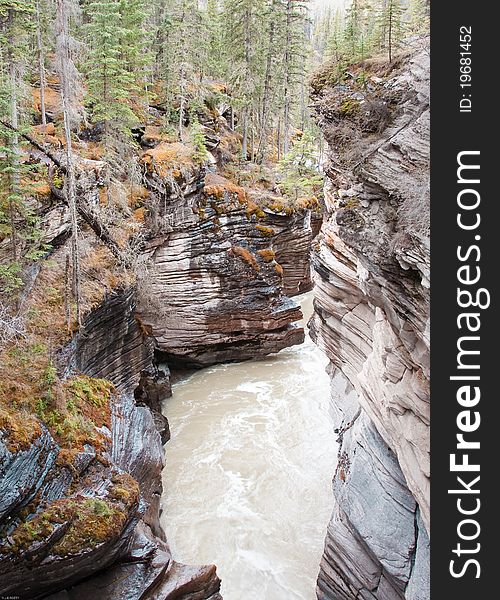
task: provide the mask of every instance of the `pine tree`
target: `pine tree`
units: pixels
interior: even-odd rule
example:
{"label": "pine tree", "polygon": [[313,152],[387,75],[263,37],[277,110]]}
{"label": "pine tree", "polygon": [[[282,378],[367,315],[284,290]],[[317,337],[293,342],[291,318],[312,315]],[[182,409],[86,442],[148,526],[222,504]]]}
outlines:
{"label": "pine tree", "polygon": [[225,50],[224,37],[224,30],[223,15],[220,2],[217,0],[207,0],[206,10],[203,14],[203,28],[205,31],[206,51],[204,64],[205,64],[204,70],[206,74],[214,78],[224,78],[227,74],[228,67],[227,62],[227,54]]}
{"label": "pine tree", "polygon": [[195,149],[193,156],[194,161],[198,164],[203,164],[210,157],[206,144],[206,140],[203,129],[198,119],[194,118],[191,123],[190,132],[190,140]]}
{"label": "pine tree", "polygon": [[427,33],[429,30],[429,6],[426,0],[410,0],[408,5],[406,19],[407,17],[407,27],[409,32],[413,34],[417,34]]}
{"label": "pine tree", "polygon": [[284,74],[283,85],[283,154],[287,153],[289,149],[292,104],[295,99],[297,85],[303,80],[305,72],[305,47],[306,43],[305,30],[307,0],[284,0],[284,13],[285,17],[283,65]]}
{"label": "pine tree", "polygon": [[120,0],[120,6],[119,10],[121,19],[120,24],[121,29],[120,46],[120,60],[131,75],[131,80],[140,90],[146,84],[145,71],[152,61],[152,55],[149,47],[150,41],[150,36],[146,30],[145,23],[150,14],[149,10],[150,3],[145,0]]}
{"label": "pine tree", "polygon": [[402,0],[384,0],[378,11],[378,22],[381,33],[381,40],[380,45],[382,49],[387,49],[388,53],[389,62],[392,62],[393,54],[402,37],[402,19],[403,11]]}
{"label": "pine tree", "polygon": [[45,100],[46,76],[45,75],[45,53],[42,30],[42,15],[40,5],[40,0],[36,0],[36,16],[37,38],[38,66],[39,73],[40,91],[41,122],[44,127],[47,123]]}
{"label": "pine tree", "polygon": [[279,170],[282,176],[282,179],[279,185],[284,194],[296,202],[301,198],[308,197],[312,195],[321,188],[323,179],[317,168],[317,159],[316,155],[317,147],[316,139],[311,131],[305,131],[301,137],[292,146],[290,150],[279,163]]}
{"label": "pine tree", "polygon": [[122,60],[122,40],[127,36],[127,30],[122,27],[121,0],[90,0],[86,7],[86,13],[89,21],[86,27],[86,31],[89,48],[89,53],[86,65],[87,83],[89,93],[87,101],[94,121],[103,121],[108,130],[110,125],[115,129],[124,130],[134,122],[134,115],[126,101],[129,97],[133,77]]}
{"label": "pine tree", "polygon": [[[233,67],[230,80],[234,93],[239,101],[241,116],[242,149],[241,154],[243,160],[247,160],[252,137],[252,133],[258,110],[259,97],[261,97],[263,64],[262,57],[261,32],[265,27],[265,4],[263,0],[225,0],[224,5],[226,28],[226,43],[229,55],[233,58]],[[254,149],[250,147],[250,154],[253,155]]]}
{"label": "pine tree", "polygon": [[33,1],[0,0],[0,118],[10,125],[13,129],[1,128],[0,137],[0,231],[4,237],[10,238],[11,256],[10,263],[1,267],[0,277],[6,289],[13,290],[23,282],[19,277],[23,258],[37,258],[36,250],[30,242],[36,241],[37,235],[37,220],[25,198],[26,189],[24,188],[23,179],[28,168],[21,161],[21,151],[18,130],[22,127],[23,115],[20,109],[20,104],[23,87],[23,61],[33,28],[33,19],[35,8]]}
{"label": "pine tree", "polygon": [[278,54],[276,43],[279,33],[278,29],[279,25],[279,13],[280,5],[278,0],[271,0],[267,15],[267,46],[265,50],[265,63],[264,82],[262,98],[260,120],[261,124],[257,154],[257,161],[261,163],[264,158],[265,150],[271,116],[272,87],[273,79],[273,72],[275,69],[275,64]]}

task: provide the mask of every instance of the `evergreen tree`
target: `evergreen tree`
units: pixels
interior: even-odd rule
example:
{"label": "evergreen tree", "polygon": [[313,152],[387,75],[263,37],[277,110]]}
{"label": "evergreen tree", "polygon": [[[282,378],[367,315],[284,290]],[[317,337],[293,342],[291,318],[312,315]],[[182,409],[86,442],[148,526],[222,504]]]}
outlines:
{"label": "evergreen tree", "polygon": [[279,163],[279,168],[282,178],[279,185],[283,193],[295,201],[297,201],[301,198],[307,198],[315,194],[321,187],[323,179],[317,168],[317,145],[315,137],[311,131],[306,131],[292,146],[290,150]]}
{"label": "evergreen tree", "polygon": [[427,33],[429,30],[429,6],[426,0],[410,0],[407,10],[406,19],[407,27],[410,34],[418,34]]}
{"label": "evergreen tree", "polygon": [[262,91],[262,75],[263,71],[261,33],[265,28],[265,0],[225,0],[224,7],[226,26],[226,44],[233,63],[230,80],[234,94],[239,100],[241,115],[240,125],[242,137],[242,148],[241,155],[244,160],[253,155],[255,149],[250,147],[252,140],[252,133],[258,110],[258,104]]}
{"label": "evergreen tree", "polygon": [[205,32],[204,40],[206,47],[204,72],[209,76],[217,79],[226,77],[228,69],[227,60],[227,54],[225,50],[224,37],[224,26],[222,9],[219,0],[207,0],[206,10],[203,14],[203,28]]}
{"label": "evergreen tree", "polygon": [[206,141],[203,129],[198,119],[194,118],[191,123],[190,132],[190,138],[191,142],[195,149],[195,152],[193,156],[194,161],[198,164],[203,164],[210,156],[206,146]]}
{"label": "evergreen tree", "polygon": [[387,50],[388,54],[389,62],[392,62],[394,51],[397,47],[402,37],[402,19],[403,11],[402,0],[384,0],[378,9],[377,21],[380,34],[380,48]]}
{"label": "evergreen tree", "polygon": [[145,0],[120,0],[120,5],[119,10],[121,19],[120,22],[121,29],[120,46],[120,60],[131,75],[130,81],[135,83],[139,89],[144,86],[146,81],[144,76],[146,67],[150,65],[152,61],[152,55],[149,47],[150,41],[150,36],[146,30],[145,24],[149,16],[149,9],[150,3]]}
{"label": "evergreen tree", "polygon": [[0,267],[0,280],[5,290],[12,291],[21,285],[22,281],[19,276],[24,259],[35,259],[39,257],[39,232],[37,227],[38,221],[27,199],[29,189],[25,183],[30,167],[24,164],[21,158],[21,148],[19,134],[24,125],[25,109],[23,112],[24,69],[28,46],[32,38],[35,10],[34,1],[0,0],[0,119],[10,125],[12,129],[0,126],[0,236],[10,240],[11,256],[10,262]]}
{"label": "evergreen tree", "polygon": [[134,77],[128,70],[122,59],[122,41],[127,35],[127,31],[122,25],[121,0],[90,0],[86,7],[86,13],[89,21],[86,28],[89,51],[86,67],[87,83],[89,93],[87,101],[94,121],[104,121],[106,128],[110,125],[114,128],[124,131],[134,120],[133,113],[125,101],[129,98],[130,90]]}
{"label": "evergreen tree", "polygon": [[290,140],[291,111],[298,85],[303,79],[305,75],[305,67],[306,45],[305,28],[307,13],[307,0],[284,0],[284,17],[285,21],[284,32],[283,71],[283,150],[284,154],[288,153]]}

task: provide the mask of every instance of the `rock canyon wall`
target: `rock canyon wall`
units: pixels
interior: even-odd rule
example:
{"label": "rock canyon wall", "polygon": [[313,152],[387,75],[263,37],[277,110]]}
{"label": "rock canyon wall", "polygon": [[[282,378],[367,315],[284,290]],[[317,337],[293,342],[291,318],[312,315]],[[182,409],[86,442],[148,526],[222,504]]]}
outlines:
{"label": "rock canyon wall", "polygon": [[313,79],[314,107],[328,146],[326,193],[327,215],[313,257],[315,288],[315,313],[310,325],[312,337],[330,358],[332,375],[340,370],[355,390],[357,399],[333,398],[338,420],[339,456],[333,483],[335,507],[329,527],[316,591],[320,600],[395,599],[429,600],[429,197],[428,192],[429,158],[429,52],[427,42],[420,42],[411,52],[391,63],[374,59],[352,68],[338,84],[333,67],[325,66]]}
{"label": "rock canyon wall", "polygon": [[[168,422],[161,414],[161,401],[171,394],[169,365],[199,367],[219,362],[255,358],[304,341],[300,307],[290,296],[311,287],[309,249],[319,221],[306,206],[293,211],[254,200],[250,192],[218,174],[214,159],[209,171],[192,160],[192,150],[179,144],[156,141],[146,144],[138,160],[145,184],[129,224],[133,231],[140,230],[141,256],[135,257],[137,278],[128,263],[111,266],[126,244],[109,245],[113,234],[101,222],[105,163],[84,158],[78,163],[77,192],[91,227],[83,227],[81,245],[86,248],[83,287],[96,290],[93,303],[85,312],[83,323],[64,343],[51,342],[51,359],[40,373],[21,374],[9,394],[16,394],[35,414],[10,412],[0,408],[0,595],[12,595],[25,600],[46,597],[61,600],[100,598],[111,600],[157,599],[218,600],[220,584],[214,566],[190,567],[175,562],[159,523],[163,445],[169,438]],[[69,212],[54,189],[55,205],[45,217],[44,240],[53,246],[51,267],[34,272],[30,295],[36,295],[37,289],[62,285],[70,227]],[[24,397],[43,387],[45,395],[34,401]],[[54,287],[53,306],[61,307]],[[15,349],[8,355],[15,369]],[[50,306],[42,318],[52,319]],[[69,334],[54,334],[59,341]]]}

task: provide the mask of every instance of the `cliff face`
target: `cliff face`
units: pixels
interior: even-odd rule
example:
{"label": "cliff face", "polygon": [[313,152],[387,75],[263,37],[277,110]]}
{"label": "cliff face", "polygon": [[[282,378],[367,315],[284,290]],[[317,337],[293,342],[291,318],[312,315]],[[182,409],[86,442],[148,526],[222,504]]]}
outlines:
{"label": "cliff face", "polygon": [[[105,213],[111,192],[106,186],[105,162],[79,158],[76,181],[81,222],[82,303],[85,316],[81,327],[67,318],[69,212],[58,189],[51,183],[50,207],[42,217],[44,241],[52,245],[51,260],[33,272],[24,300],[31,309],[26,347],[2,349],[0,383],[0,595],[15,595],[23,600],[48,597],[60,600],[98,598],[113,600],[155,599],[218,600],[220,583],[214,566],[190,567],[174,562],[159,522],[164,443],[169,439],[168,421],[161,414],[161,401],[171,394],[169,364],[196,366],[258,357],[304,341],[304,330],[295,323],[302,317],[300,308],[289,296],[310,288],[309,250],[320,216],[305,205],[292,210],[279,204],[283,200],[263,190],[248,190],[217,174],[216,160],[209,162],[210,173],[193,159],[193,150],[183,144],[149,140],[138,160],[144,181],[119,214]],[[45,156],[35,151],[30,159],[45,162]]]}
{"label": "cliff face", "polygon": [[318,599],[351,600],[362,598],[427,600],[429,592],[428,553],[429,499],[429,242],[428,233],[429,79],[428,48],[422,46],[392,65],[372,61],[352,69],[340,84],[330,85],[328,67],[318,74],[313,82],[315,109],[329,147],[326,192],[327,217],[313,259],[315,287],[315,313],[311,322],[311,335],[332,361],[332,372],[341,371],[355,390],[345,399],[335,393],[332,397],[338,413],[339,459],[334,481],[335,510],[329,526],[318,582]]}
{"label": "cliff face", "polygon": [[[68,589],[49,597],[83,599],[92,597],[117,598],[218,598],[219,581],[213,567],[186,567],[173,560],[159,523],[159,506],[163,460],[162,432],[165,428],[164,418],[146,405],[150,400],[154,410],[154,392],[164,393],[152,362],[152,343],[143,336],[135,319],[135,291],[128,289],[105,301],[86,318],[83,335],[77,335],[71,345],[62,351],[59,358],[69,371],[77,369],[92,377],[105,377],[114,384],[108,398],[109,426],[102,425],[103,447],[99,453],[91,444],[86,444],[83,451],[68,457],[43,425],[34,430],[29,441],[16,446],[12,433],[4,432],[0,439],[3,493],[1,524],[5,538],[0,557],[0,593],[28,599],[43,597],[55,590]],[[144,382],[146,373],[150,376],[149,394],[142,393],[141,399],[133,398],[140,379]],[[83,389],[100,380],[84,379],[81,383]],[[83,583],[78,582],[107,568],[104,572]]]}
{"label": "cliff face", "polygon": [[[170,364],[187,364],[193,366],[204,366],[224,361],[241,360],[262,356],[304,341],[303,328],[293,324],[301,318],[300,307],[287,296],[286,292],[297,294],[310,283],[309,248],[312,240],[311,215],[309,209],[288,214],[273,211],[255,203],[243,188],[214,173],[207,173],[193,166],[182,171],[173,169],[171,177],[165,177],[162,164],[147,152],[145,156],[147,186],[154,191],[147,223],[154,234],[148,242],[146,252],[150,260],[150,286],[140,306],[141,318],[152,333],[158,353]],[[288,246],[292,239],[295,245],[293,251]]]}

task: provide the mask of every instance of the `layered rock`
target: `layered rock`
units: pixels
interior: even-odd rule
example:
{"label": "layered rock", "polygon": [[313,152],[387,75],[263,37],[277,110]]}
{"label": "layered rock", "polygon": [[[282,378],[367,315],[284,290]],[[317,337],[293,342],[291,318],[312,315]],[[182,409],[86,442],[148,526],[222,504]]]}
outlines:
{"label": "layered rock", "polygon": [[[309,247],[312,237],[309,210],[290,215],[280,215],[260,207],[249,198],[245,190],[222,177],[211,173],[207,174],[184,159],[184,170],[162,167],[160,147],[144,156],[148,186],[154,193],[149,209],[148,226],[153,235],[146,246],[151,265],[140,309],[141,319],[154,338],[159,355],[171,365],[181,364],[199,367],[225,361],[242,360],[263,356],[304,340],[304,330],[294,323],[302,318],[299,306],[284,294],[283,287],[285,268],[278,260],[278,253],[286,260],[286,285],[296,293],[309,278]],[[295,238],[299,241],[294,252],[287,248],[288,241]],[[299,257],[298,270],[287,269],[294,260]]]}
{"label": "layered rock", "polygon": [[[82,332],[60,356],[60,361],[71,369],[83,370],[91,377],[104,376],[116,385],[99,383],[103,390],[109,390],[110,427],[101,427],[104,448],[98,450],[88,443],[81,452],[67,456],[42,424],[34,424],[30,438],[13,444],[14,430],[2,432],[0,439],[3,495],[1,525],[3,541],[0,557],[0,593],[27,599],[40,598],[65,587],[54,598],[167,598],[192,598],[217,600],[220,583],[213,567],[187,567],[176,563],[172,558],[159,523],[159,502],[162,489],[163,447],[159,426],[165,428],[164,418],[154,414],[147,404],[155,401],[151,342],[145,338],[135,318],[135,291],[128,288],[105,300],[86,320]],[[101,379],[83,379],[80,385],[89,387]]]}
{"label": "layered rock", "polygon": [[353,69],[342,85],[330,86],[323,71],[315,81],[315,107],[326,139],[329,144],[326,193],[327,218],[313,260],[315,287],[315,314],[310,325],[312,337],[331,359],[333,372],[340,371],[353,386],[355,397],[343,406],[338,394],[333,399],[339,410],[339,462],[334,481],[335,509],[328,531],[318,584],[319,599],[352,600],[359,598],[393,599],[400,598],[428,600],[429,452],[429,242],[428,235],[429,83],[428,48],[421,46],[392,66],[374,62]]}
{"label": "layered rock", "polygon": [[[65,252],[71,224],[62,191],[50,182],[55,203],[42,218],[44,241],[53,245],[53,270],[36,269],[27,287],[26,298],[35,290],[43,303],[45,279],[51,286],[56,316],[44,311],[34,338],[41,352],[50,352],[31,379],[38,390],[36,377],[47,377],[40,400],[26,402],[32,413],[23,415],[21,426],[14,423],[15,411],[0,409],[0,533],[0,593],[26,598],[86,599],[91,598],[218,600],[220,583],[213,566],[190,567],[174,562],[159,522],[164,443],[169,439],[168,423],[161,413],[161,401],[171,394],[168,363],[199,366],[230,360],[255,358],[304,341],[304,331],[295,323],[302,318],[299,306],[288,297],[311,287],[309,248],[319,220],[307,206],[293,211],[272,210],[254,201],[244,189],[196,164],[189,147],[164,142],[147,131],[149,144],[141,159],[146,187],[141,189],[139,207],[124,213],[125,226],[107,225],[104,205],[105,162],[80,159],[76,180],[80,216],[86,224],[81,235],[85,316],[82,326],[71,322],[69,307],[64,305],[69,268]],[[127,241],[139,231],[145,266],[136,285],[129,269],[132,251]],[[57,328],[47,351],[43,332],[51,319]],[[33,153],[34,160],[49,161],[42,153]]]}

